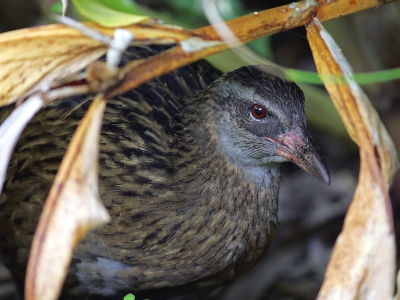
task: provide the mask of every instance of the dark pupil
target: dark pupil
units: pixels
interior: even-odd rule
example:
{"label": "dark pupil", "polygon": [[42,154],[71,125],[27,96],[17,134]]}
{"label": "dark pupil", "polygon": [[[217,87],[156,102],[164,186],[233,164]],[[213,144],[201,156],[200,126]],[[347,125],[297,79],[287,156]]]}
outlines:
{"label": "dark pupil", "polygon": [[263,108],[258,106],[257,107],[256,105],[255,110],[256,115],[261,116],[263,113]]}

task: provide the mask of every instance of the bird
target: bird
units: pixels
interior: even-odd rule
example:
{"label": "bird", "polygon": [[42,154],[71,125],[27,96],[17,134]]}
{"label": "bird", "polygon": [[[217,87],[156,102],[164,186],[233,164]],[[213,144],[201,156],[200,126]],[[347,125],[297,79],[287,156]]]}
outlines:
{"label": "bird", "polygon": [[[264,65],[246,66],[223,75],[206,61],[199,61],[152,80],[108,101],[101,131],[99,157],[99,195],[111,217],[111,222],[89,233],[75,251],[61,297],[63,299],[120,299],[129,292],[163,291],[177,288],[212,287],[228,282],[254,266],[266,251],[277,226],[278,195],[282,177],[281,166],[283,162],[291,161],[326,184],[330,183],[329,171],[318,149],[307,132],[303,92],[294,82],[287,80],[279,70]],[[75,96],[52,103],[38,113],[23,133],[11,160],[0,204],[0,251],[2,260],[9,267],[21,291],[32,238],[45,200],[71,136],[90,103],[91,96]],[[136,46],[124,53],[122,63],[151,56],[161,51],[159,46]],[[167,299],[163,293],[159,293],[161,299]]]}

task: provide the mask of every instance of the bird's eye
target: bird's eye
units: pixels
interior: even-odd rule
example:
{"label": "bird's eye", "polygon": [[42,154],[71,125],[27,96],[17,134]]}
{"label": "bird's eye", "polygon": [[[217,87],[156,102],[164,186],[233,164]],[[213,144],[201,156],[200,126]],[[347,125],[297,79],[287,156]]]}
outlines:
{"label": "bird's eye", "polygon": [[266,117],[266,109],[262,106],[258,104],[254,104],[252,107],[251,112],[254,118],[255,117],[257,119],[261,119],[265,117]]}

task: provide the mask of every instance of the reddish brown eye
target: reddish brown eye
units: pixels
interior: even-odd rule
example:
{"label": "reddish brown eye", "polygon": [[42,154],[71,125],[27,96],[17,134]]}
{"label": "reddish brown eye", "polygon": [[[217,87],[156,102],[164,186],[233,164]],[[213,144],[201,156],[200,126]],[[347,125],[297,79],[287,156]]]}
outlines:
{"label": "reddish brown eye", "polygon": [[251,110],[253,117],[258,118],[256,119],[261,119],[265,117],[266,115],[266,109],[262,106],[258,104],[256,104],[252,106],[252,110]]}

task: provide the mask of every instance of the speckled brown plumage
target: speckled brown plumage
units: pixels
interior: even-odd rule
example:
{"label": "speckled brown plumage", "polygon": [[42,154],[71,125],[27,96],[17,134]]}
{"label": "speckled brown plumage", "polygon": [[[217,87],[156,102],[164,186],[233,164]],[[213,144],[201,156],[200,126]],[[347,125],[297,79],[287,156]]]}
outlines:
{"label": "speckled brown plumage", "polygon": [[[220,74],[205,63],[200,62],[156,79],[110,101],[106,110],[100,143],[99,172],[100,195],[112,218],[111,223],[88,235],[76,251],[64,292],[64,296],[71,299],[84,299],[88,293],[114,297],[130,292],[199,283],[203,286],[214,285],[229,280],[253,266],[265,251],[274,234],[277,221],[277,199],[281,178],[280,163],[289,159],[280,153],[288,133],[297,132],[304,143],[300,143],[292,160],[326,182],[327,171],[305,131],[304,96],[296,85],[257,67],[246,67],[223,76],[205,89]],[[2,256],[17,278],[22,281],[31,241],[42,206],[54,175],[73,131],[88,106],[88,101],[78,97],[52,104],[38,115],[26,130],[11,162],[0,208],[0,247]],[[145,57],[154,52],[152,48],[143,47],[132,50],[126,59]],[[255,103],[267,108],[267,116],[259,120],[253,117],[250,110]]]}

